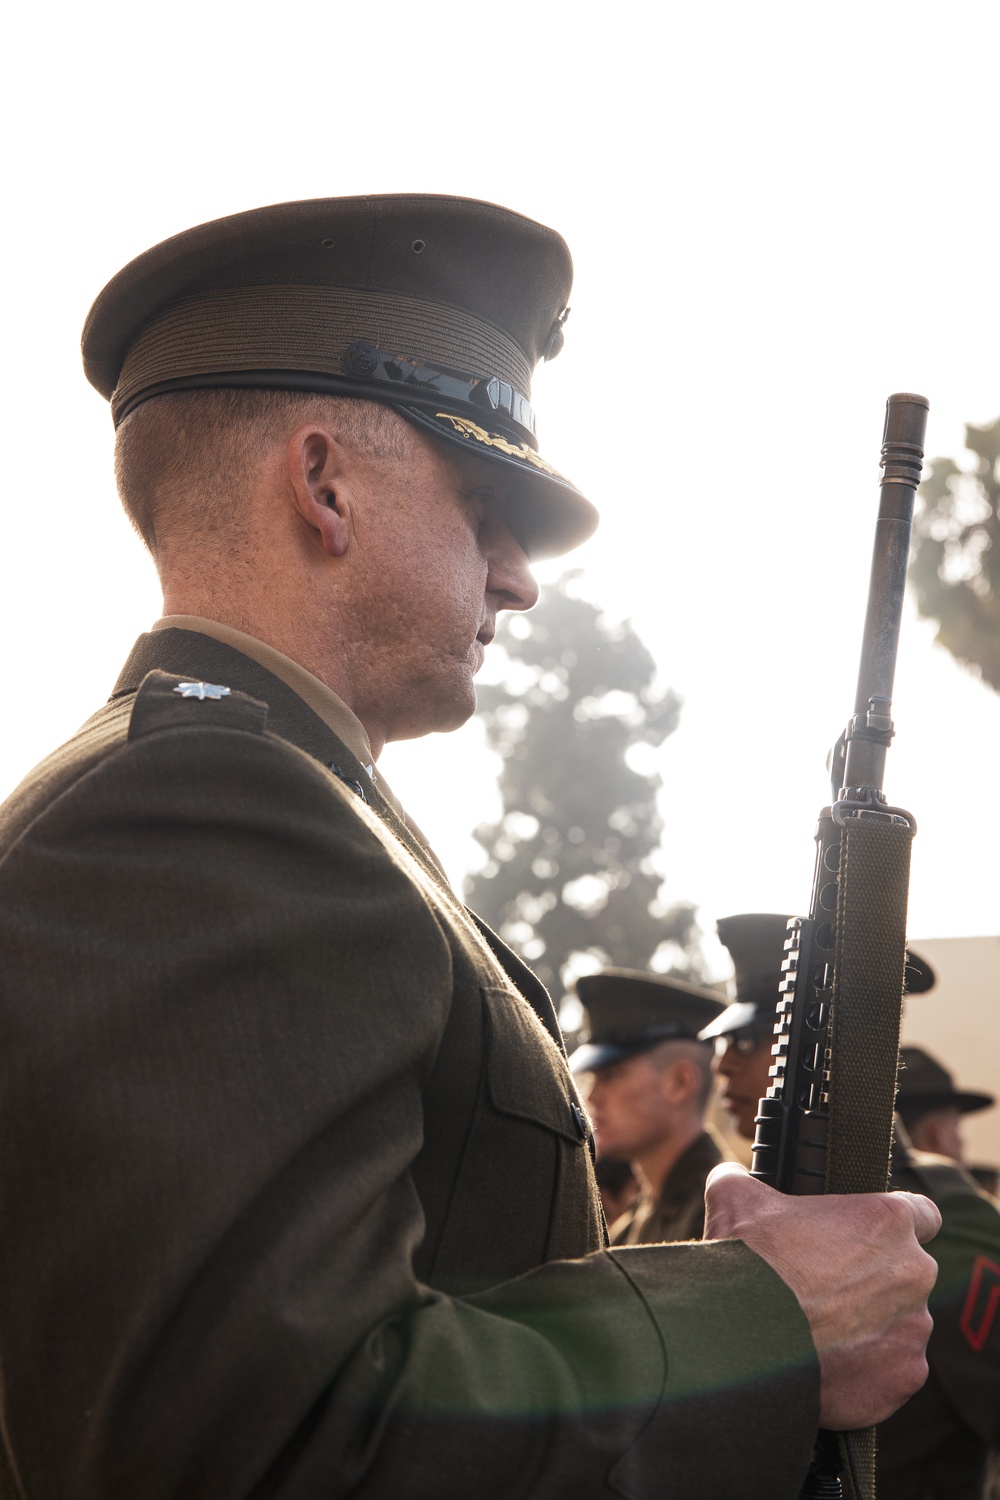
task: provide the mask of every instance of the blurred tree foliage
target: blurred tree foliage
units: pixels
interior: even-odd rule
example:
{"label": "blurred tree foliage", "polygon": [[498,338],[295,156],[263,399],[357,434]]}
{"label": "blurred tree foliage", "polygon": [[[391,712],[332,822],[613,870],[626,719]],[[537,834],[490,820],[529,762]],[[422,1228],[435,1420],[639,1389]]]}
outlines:
{"label": "blurred tree foliage", "polygon": [[929,476],[919,489],[921,507],[915,520],[910,574],[921,614],[938,622],[937,638],[960,663],[978,672],[984,682],[1000,693],[1000,418],[987,427],[966,426],[966,446],[976,457],[975,468],[962,470],[951,458],[932,459]]}
{"label": "blurred tree foliage", "polygon": [[529,962],[557,998],[578,974],[611,964],[645,969],[656,955],[656,968],[698,980],[703,974],[692,905],[663,906],[658,895],[664,878],[655,861],[663,825],[655,804],[661,777],[642,765],[679,723],[680,701],[672,691],[656,688],[654,659],[629,624],[611,624],[596,605],[574,594],[575,570],[547,588],[531,614],[508,616],[498,635],[504,668],[501,682],[478,687],[479,709],[491,747],[504,759],[500,785],[504,812],[498,824],[477,827],[474,834],[489,856],[483,868],[466,882],[468,902]]}

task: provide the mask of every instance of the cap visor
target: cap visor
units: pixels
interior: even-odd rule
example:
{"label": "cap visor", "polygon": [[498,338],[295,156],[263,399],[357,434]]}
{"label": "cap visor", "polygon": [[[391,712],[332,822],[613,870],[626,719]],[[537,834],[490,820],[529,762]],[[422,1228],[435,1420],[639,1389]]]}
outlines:
{"label": "cap visor", "polygon": [[995,1096],[982,1093],[961,1091],[957,1096],[956,1103],[960,1113],[968,1113],[977,1112],[994,1106],[996,1102]]}
{"label": "cap visor", "polygon": [[763,1031],[768,1018],[763,1017],[758,1006],[753,1001],[744,1001],[731,1004],[707,1026],[697,1034],[699,1040],[706,1041],[744,1029],[759,1022]]}
{"label": "cap visor", "polygon": [[575,1075],[596,1070],[649,1049],[656,1043],[644,1042],[633,1046],[624,1046],[607,1043],[585,1043],[575,1049],[568,1059],[570,1071]]}
{"label": "cap visor", "polygon": [[467,453],[514,469],[522,481],[509,502],[510,526],[529,558],[536,560],[559,556],[586,541],[597,528],[599,518],[597,510],[573,485],[527,445],[500,432],[479,426],[471,417],[393,403],[395,409],[413,423]]}
{"label": "cap visor", "polygon": [[897,1102],[897,1108],[906,1111],[908,1115],[915,1115],[947,1108],[954,1108],[963,1114],[977,1112],[991,1107],[996,1103],[995,1096],[982,1093],[967,1091],[946,1092],[942,1091],[934,1091],[909,1094],[900,1092]]}

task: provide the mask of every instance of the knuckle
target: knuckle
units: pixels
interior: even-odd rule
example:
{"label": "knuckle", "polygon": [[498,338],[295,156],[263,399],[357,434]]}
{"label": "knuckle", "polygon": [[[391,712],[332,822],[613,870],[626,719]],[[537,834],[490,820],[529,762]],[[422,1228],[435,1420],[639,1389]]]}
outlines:
{"label": "knuckle", "polygon": [[929,1368],[922,1346],[919,1350],[910,1350],[898,1357],[891,1371],[881,1386],[885,1406],[878,1420],[882,1420],[900,1407],[923,1387],[928,1377]]}
{"label": "knuckle", "polygon": [[925,1356],[921,1355],[911,1360],[908,1364],[906,1370],[906,1379],[904,1383],[904,1389],[900,1403],[908,1399],[923,1387],[929,1375],[929,1367]]}
{"label": "knuckle", "polygon": [[921,1284],[924,1290],[924,1297],[928,1296],[935,1286],[939,1272],[938,1263],[926,1252],[921,1250],[921,1269],[923,1273]]}
{"label": "knuckle", "polygon": [[921,1241],[931,1238],[939,1231],[942,1221],[940,1211],[935,1203],[924,1195],[907,1192],[900,1192],[890,1195],[907,1207],[912,1218],[914,1232]]}
{"label": "knuckle", "polygon": [[747,1184],[753,1182],[747,1176],[722,1170],[715,1168],[707,1181],[705,1191],[706,1206],[718,1212],[727,1210],[734,1211],[747,1200]]}
{"label": "knuckle", "polygon": [[905,1201],[905,1195],[896,1193],[877,1194],[873,1203],[878,1222],[882,1223],[889,1229],[913,1231],[913,1210],[909,1203]]}

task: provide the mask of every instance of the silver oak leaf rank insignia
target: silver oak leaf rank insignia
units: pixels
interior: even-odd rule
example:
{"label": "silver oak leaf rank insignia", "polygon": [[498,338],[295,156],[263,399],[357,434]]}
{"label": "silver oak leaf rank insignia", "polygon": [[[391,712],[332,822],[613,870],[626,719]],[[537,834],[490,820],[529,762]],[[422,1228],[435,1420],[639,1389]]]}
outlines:
{"label": "silver oak leaf rank insignia", "polygon": [[230,694],[230,687],[200,682],[182,682],[172,690],[186,698],[195,698],[199,700],[212,699],[217,700]]}

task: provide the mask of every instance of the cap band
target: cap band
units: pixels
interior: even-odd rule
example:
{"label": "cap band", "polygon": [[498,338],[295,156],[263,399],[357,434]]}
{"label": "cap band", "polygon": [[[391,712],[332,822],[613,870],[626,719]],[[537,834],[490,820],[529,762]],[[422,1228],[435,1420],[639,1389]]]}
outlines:
{"label": "cap band", "polygon": [[[383,350],[406,350],[405,363],[444,367],[438,373],[482,388],[475,406],[481,414],[514,423],[534,443],[532,427],[517,418],[529,415],[530,365],[521,349],[501,331],[465,312],[435,303],[369,290],[308,284],[236,287],[202,292],[175,302],[147,325],[128,352],[111,402],[115,425],[153,387],[192,385],[202,375],[217,385],[226,373],[307,372],[336,379],[360,378],[344,359],[356,345],[371,347],[378,363],[398,362],[398,356],[382,354]],[[366,372],[363,378],[381,392],[393,377]],[[406,401],[420,395],[418,381],[408,380],[400,394]]]}
{"label": "cap band", "polygon": [[647,1027],[640,1031],[632,1030],[617,1032],[602,1031],[600,1035],[588,1038],[593,1044],[633,1049],[645,1049],[667,1040],[698,1040],[697,1035],[681,1023],[675,1022]]}
{"label": "cap band", "polygon": [[350,346],[344,356],[344,366],[351,376],[378,384],[404,403],[420,402],[472,404],[480,411],[511,422],[534,443],[535,439],[535,417],[530,401],[510,384],[493,376],[481,378],[451,369],[444,369],[402,354],[391,354],[360,340]]}

